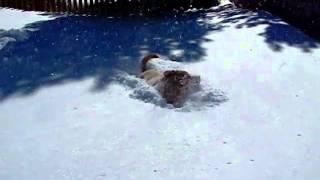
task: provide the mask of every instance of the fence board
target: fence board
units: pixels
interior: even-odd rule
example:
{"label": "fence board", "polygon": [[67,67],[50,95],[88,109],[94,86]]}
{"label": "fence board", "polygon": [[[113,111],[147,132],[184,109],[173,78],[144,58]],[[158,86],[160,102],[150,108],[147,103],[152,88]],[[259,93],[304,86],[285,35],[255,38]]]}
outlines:
{"label": "fence board", "polygon": [[78,13],[79,12],[78,5],[77,1],[73,1],[72,5],[73,3],[73,11]]}
{"label": "fence board", "polygon": [[211,4],[216,5],[219,0],[0,0],[0,7],[6,7],[27,10],[45,11],[54,12],[59,12],[82,13],[86,14],[91,13],[103,13],[116,12],[116,13],[140,11],[149,11],[159,9],[186,9],[192,6],[198,6]]}

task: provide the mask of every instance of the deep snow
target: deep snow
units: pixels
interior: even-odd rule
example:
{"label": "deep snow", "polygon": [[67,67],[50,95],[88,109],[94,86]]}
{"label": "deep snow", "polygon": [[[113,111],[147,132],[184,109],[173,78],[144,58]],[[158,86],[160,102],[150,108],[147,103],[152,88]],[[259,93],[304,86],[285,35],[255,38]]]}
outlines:
{"label": "deep snow", "polygon": [[[32,12],[22,12],[0,8],[0,36],[3,46],[0,50],[0,129],[0,179],[6,180],[21,179],[39,180],[48,179],[178,179],[271,180],[319,180],[320,154],[320,110],[320,51],[318,43],[275,17],[263,12],[254,13],[235,9],[229,5],[223,5],[207,11],[193,12],[182,16],[147,19],[140,17],[131,19],[87,17],[55,17]],[[137,71],[139,57],[146,51],[156,51],[166,56],[181,59],[186,69],[201,76],[204,89],[199,95],[212,94],[207,101],[196,101],[186,105],[185,109],[175,109],[157,104],[161,100],[153,92],[134,76]],[[145,99],[149,92],[156,101]]]}

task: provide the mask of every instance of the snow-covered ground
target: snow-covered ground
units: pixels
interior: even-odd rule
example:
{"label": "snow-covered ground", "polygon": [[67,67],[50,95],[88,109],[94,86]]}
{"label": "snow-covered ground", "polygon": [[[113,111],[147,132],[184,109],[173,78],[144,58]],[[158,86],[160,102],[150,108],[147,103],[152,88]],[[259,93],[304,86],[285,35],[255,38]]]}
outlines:
{"label": "snow-covered ground", "polygon": [[[262,12],[255,13],[237,10],[226,4],[208,11],[190,13],[177,20],[156,18],[151,21],[141,19],[128,21],[121,19],[78,17],[74,19],[65,19],[51,17],[37,13],[0,9],[0,37],[3,43],[0,52],[0,180],[84,179],[132,179],[231,180],[318,180],[320,176],[320,111],[320,47],[318,43],[277,18]],[[139,58],[145,51],[159,51],[166,56],[174,55],[186,59],[182,62],[187,69],[201,76],[204,89],[199,95],[210,95],[207,101],[190,102],[184,109],[173,109],[142,98],[151,91],[133,75]],[[117,69],[117,73],[108,73],[104,77],[104,64],[105,60],[109,62],[111,67]],[[107,38],[111,43],[97,45],[100,35]],[[112,31],[103,28],[112,29],[113,34],[104,36]],[[82,52],[79,47],[88,47],[90,51],[84,48]],[[164,47],[162,39],[169,45]],[[19,39],[21,33],[27,35]],[[106,47],[102,52],[98,47]],[[180,40],[173,39],[180,36]]]}

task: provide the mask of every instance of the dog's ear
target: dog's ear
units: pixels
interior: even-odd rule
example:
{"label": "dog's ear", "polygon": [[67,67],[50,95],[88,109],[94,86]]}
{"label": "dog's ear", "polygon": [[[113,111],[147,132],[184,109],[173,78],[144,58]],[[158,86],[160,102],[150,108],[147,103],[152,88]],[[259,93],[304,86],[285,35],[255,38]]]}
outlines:
{"label": "dog's ear", "polygon": [[161,57],[157,54],[150,54],[145,56],[144,56],[142,60],[141,61],[141,72],[143,72],[147,70],[147,62],[152,59],[156,58],[160,58]]}

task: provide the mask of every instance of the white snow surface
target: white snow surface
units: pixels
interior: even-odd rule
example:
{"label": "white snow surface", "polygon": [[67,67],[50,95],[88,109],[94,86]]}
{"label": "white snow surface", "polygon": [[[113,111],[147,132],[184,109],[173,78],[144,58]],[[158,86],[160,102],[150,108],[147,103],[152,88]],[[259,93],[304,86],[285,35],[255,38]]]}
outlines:
{"label": "white snow surface", "polygon": [[16,10],[8,9],[4,8],[0,8],[0,29],[3,30],[7,30],[24,28],[27,24],[40,21],[44,21],[54,19],[53,17],[41,15],[41,13],[39,12],[28,12]]}
{"label": "white snow surface", "polygon": [[[206,54],[201,61],[186,65],[187,69],[200,75],[206,86],[221,90],[226,93],[228,100],[216,106],[196,110],[184,111],[161,107],[129,97],[132,91],[121,84],[113,83],[103,92],[94,92],[90,90],[94,83],[93,77],[78,81],[67,81],[62,84],[45,87],[29,96],[16,95],[0,102],[0,180],[64,180],[79,179],[88,180],[107,179],[141,179],[222,180],[317,180],[320,176],[320,115],[319,111],[320,101],[320,48],[307,53],[296,47],[284,44],[282,52],[274,52],[259,34],[263,32],[265,25],[248,28],[236,29],[237,23],[231,24],[221,32],[208,33],[207,38],[215,40],[201,44],[206,50]],[[4,23],[3,19],[8,19],[8,10],[0,9],[0,29],[23,28],[22,22],[10,27],[12,20]],[[224,19],[213,16],[207,23],[215,23]],[[34,13],[20,12],[22,16],[40,17]],[[251,54],[252,49],[257,52]]]}

